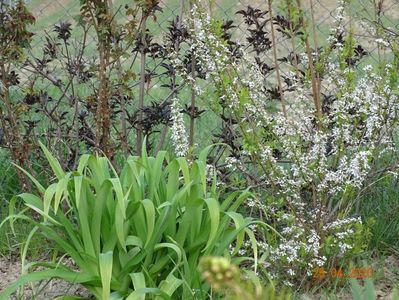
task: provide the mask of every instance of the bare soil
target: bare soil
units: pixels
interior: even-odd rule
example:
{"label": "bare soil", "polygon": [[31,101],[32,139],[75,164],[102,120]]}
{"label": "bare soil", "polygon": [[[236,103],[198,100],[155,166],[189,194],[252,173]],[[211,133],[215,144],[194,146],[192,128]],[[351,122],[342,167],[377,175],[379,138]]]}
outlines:
{"label": "bare soil", "polygon": [[[399,258],[393,255],[391,255],[380,261],[373,264],[372,267],[374,271],[374,281],[376,292],[376,296],[378,300],[393,300],[392,296],[392,292],[395,287],[398,288],[399,276]],[[59,296],[70,295],[90,298],[90,293],[83,287],[79,285],[75,285],[59,280],[54,279],[49,282],[42,282],[36,283],[33,287],[26,285],[23,290],[23,299],[36,299],[38,300],[53,299]],[[21,263],[16,259],[11,259],[0,256],[0,291],[19,278],[21,271]],[[311,300],[320,299],[327,300],[326,296],[305,294],[300,297],[301,300]],[[342,292],[335,296],[341,299],[348,300],[352,299],[351,294],[347,292]],[[22,299],[17,297],[17,295],[13,295],[10,299]]]}
{"label": "bare soil", "polygon": [[[30,299],[42,300],[49,299],[53,299],[60,296],[67,295],[85,297],[90,298],[90,293],[85,288],[79,285],[73,284],[57,279],[54,279],[50,281],[37,282],[31,286],[29,285],[24,286],[23,290],[21,295],[14,294],[10,299]],[[0,256],[0,291],[2,291],[10,284],[18,279],[21,274],[21,264],[19,260],[14,258],[10,259],[2,256]]]}

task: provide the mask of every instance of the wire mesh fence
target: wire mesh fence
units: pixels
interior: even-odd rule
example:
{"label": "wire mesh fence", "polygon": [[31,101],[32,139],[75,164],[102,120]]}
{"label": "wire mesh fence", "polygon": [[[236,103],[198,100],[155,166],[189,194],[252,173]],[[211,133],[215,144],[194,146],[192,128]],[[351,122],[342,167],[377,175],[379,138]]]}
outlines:
{"label": "wire mesh fence", "polygon": [[[352,0],[349,5],[348,14],[349,18],[345,21],[352,27],[355,37],[366,42],[367,50],[372,53],[376,52],[377,48],[375,43],[370,43],[367,39],[371,37],[364,27],[364,22],[382,22],[387,28],[399,29],[399,0],[387,0],[383,1],[371,0]],[[43,31],[51,31],[54,25],[62,21],[73,21],[79,12],[80,5],[78,0],[25,0],[29,8],[33,13],[36,19],[36,23],[33,31],[38,33],[39,37],[35,46],[40,46],[43,42]],[[234,20],[237,27],[234,30],[234,36],[239,40],[243,41],[246,37],[245,21],[235,13],[249,5],[255,8],[262,10],[267,11],[267,0],[214,0],[209,2],[208,8],[210,13],[216,17],[225,20]],[[313,15],[318,43],[321,47],[325,43],[331,27],[336,19],[336,14],[337,0],[311,0],[307,1],[303,1],[304,10],[307,16]],[[183,12],[183,18],[189,8],[189,0],[164,0],[159,2],[163,12],[157,13],[157,17],[152,20],[149,25],[149,29],[156,39],[161,39],[164,34],[167,30],[168,24]],[[118,17],[124,19],[123,10],[123,6],[132,1],[120,0],[112,0],[115,11],[119,12]],[[278,16],[280,1],[275,1],[274,5]],[[14,6],[16,0],[1,0]],[[277,43],[285,43],[284,37],[277,40]],[[93,36],[91,42],[95,47],[96,40]],[[379,11],[378,16],[376,11]],[[183,4],[183,11],[181,7]]]}
{"label": "wire mesh fence", "polygon": [[[367,50],[371,53],[370,58],[376,59],[379,54],[376,42],[370,42],[370,38],[373,38],[367,30],[365,23],[381,22],[388,28],[399,30],[399,0],[387,0],[383,1],[371,0],[351,0],[347,10],[348,15],[347,24],[353,31],[355,37],[364,43]],[[36,19],[34,30],[37,34],[36,43],[32,48],[38,47],[44,43],[44,31],[50,32],[54,26],[61,21],[73,21],[79,12],[80,5],[78,0],[25,0],[29,8],[33,13]],[[215,0],[207,2],[210,14],[223,20],[233,20],[236,27],[233,34],[238,41],[244,42],[247,37],[247,29],[243,18],[236,12],[248,6],[265,11],[267,11],[267,0]],[[321,46],[325,45],[331,27],[336,20],[336,10],[339,0],[305,0],[302,4],[306,15],[314,22],[316,40],[315,45]],[[161,40],[165,33],[170,22],[182,13],[183,20],[189,9],[189,0],[164,0],[159,2],[163,12],[157,12],[156,18],[150,21],[148,27],[155,40]],[[118,12],[118,22],[124,19],[123,7],[133,1],[119,0],[112,0],[113,9]],[[286,37],[282,35],[277,37],[276,43],[289,45]],[[281,1],[274,1],[274,7],[278,16],[280,9]],[[96,39],[93,35],[88,42],[92,47],[96,47]],[[16,0],[2,0],[14,5]],[[157,87],[155,80],[152,85]]]}
{"label": "wire mesh fence", "polygon": [[[370,24],[378,23],[388,29],[399,31],[399,0],[351,0],[347,6],[344,24],[370,55],[355,67],[361,69],[366,64],[372,64],[381,60],[390,55],[389,51],[384,49],[378,42],[378,32],[370,32]],[[74,0],[26,0],[28,7],[35,17],[36,22],[32,29],[35,34],[31,49],[32,53],[39,53],[46,42],[46,36],[54,31],[54,26],[63,22],[69,22],[76,26],[76,17],[80,11],[80,1]],[[155,61],[151,59],[146,59],[144,65],[144,76],[140,76],[141,71],[140,60],[125,56],[121,61],[136,74],[132,87],[133,103],[137,103],[140,93],[140,87],[144,86],[144,97],[146,103],[166,101],[171,95],[170,90],[165,87],[170,79],[162,75],[167,71],[162,65],[162,61]],[[316,53],[318,47],[325,46],[328,42],[328,37],[335,22],[339,21],[337,15],[337,8],[341,1],[333,0],[304,0],[296,2],[301,4],[307,20],[311,45]],[[248,40],[251,30],[246,23],[242,15],[236,12],[245,9],[249,6],[264,12],[268,17],[268,0],[213,0],[203,2],[210,15],[221,20],[232,20],[234,25],[231,31],[234,39],[243,44]],[[165,36],[172,21],[179,17],[184,23],[189,17],[191,1],[187,0],[161,0],[159,5],[161,9],[154,17],[148,20],[147,27],[154,41],[161,43]],[[274,42],[279,45],[277,54],[280,59],[286,59],[291,53],[304,52],[303,47],[300,43],[293,45],[286,35],[278,33]],[[218,125],[212,116],[212,112],[208,112],[197,121],[197,126],[204,129],[199,135],[199,139],[209,144],[213,132],[218,130]],[[110,0],[117,22],[122,23],[130,21],[125,12],[125,6],[134,4],[134,1],[120,0]],[[96,49],[98,45],[98,38],[94,31],[89,31],[85,42],[87,46],[84,54],[87,60],[98,60]],[[190,103],[191,91],[190,87],[180,91],[178,96],[183,103]],[[273,13],[275,18],[282,14],[283,9],[281,1],[273,1]],[[275,64],[271,51],[264,53],[262,57],[271,67]],[[70,44],[76,43],[76,49],[80,46],[82,32],[76,31]],[[280,71],[282,76],[289,79],[292,75],[292,70],[282,66]],[[206,106],[207,95],[198,98],[198,104]],[[25,75],[27,84],[33,75],[21,70]],[[42,83],[43,89],[50,86],[52,82]],[[9,0],[2,0],[10,3],[15,6],[15,1]],[[326,85],[322,88],[328,89]]]}
{"label": "wire mesh fence", "polygon": [[[3,0],[0,2],[8,4],[9,6],[14,7],[16,6],[17,2],[16,0]],[[29,4],[31,0],[24,0],[22,1],[26,4]]]}

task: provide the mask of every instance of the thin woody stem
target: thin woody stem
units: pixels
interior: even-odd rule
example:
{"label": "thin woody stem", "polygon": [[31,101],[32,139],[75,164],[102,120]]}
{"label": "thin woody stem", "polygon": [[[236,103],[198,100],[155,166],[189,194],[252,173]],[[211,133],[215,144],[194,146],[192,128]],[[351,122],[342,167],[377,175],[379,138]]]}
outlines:
{"label": "thin woody stem", "polygon": [[[318,41],[317,43],[317,32],[315,24],[315,14],[313,0],[309,0],[310,4],[311,13],[312,25],[313,37],[315,50],[316,52],[316,62],[319,62]],[[316,77],[317,91],[319,99],[319,101],[321,101],[320,97],[321,81],[319,72],[316,72]]]}
{"label": "thin woody stem", "polygon": [[[314,103],[316,111],[316,119],[318,120],[322,117],[321,104],[320,93],[319,93],[316,74],[312,55],[308,37],[306,33],[305,32],[304,42],[307,55],[309,63],[309,68],[311,75],[312,92],[313,96]],[[305,19],[306,18],[302,17],[302,28],[305,29],[306,27]],[[301,0],[297,0],[297,4],[299,9],[302,11],[302,9]]]}
{"label": "thin woody stem", "polygon": [[[127,122],[126,115],[127,117],[126,108],[126,104],[125,99],[123,93],[123,86],[122,82],[123,72],[121,61],[121,57],[119,54],[116,59],[117,76],[120,84],[118,86],[118,94],[120,98],[120,103],[121,115],[120,119],[121,129],[121,133],[120,135],[122,151],[126,158],[129,154],[129,149],[127,129]],[[109,9],[112,15],[113,11],[113,0],[108,0]],[[117,25],[115,18],[115,14],[112,20],[112,25],[114,30]],[[116,49],[118,53],[122,50],[120,45],[116,43]]]}
{"label": "thin woody stem", "polygon": [[283,93],[282,81],[281,80],[279,63],[277,59],[277,48],[275,34],[273,20],[272,4],[272,0],[268,0],[268,6],[270,17],[270,25],[272,41],[273,55],[274,62],[275,64],[275,68],[278,85],[280,98],[284,117],[287,118],[287,114],[284,96]]}
{"label": "thin woody stem", "polygon": [[288,0],[287,7],[288,5],[288,17],[290,21],[289,23],[290,37],[291,44],[293,56],[293,60],[297,78],[298,81],[300,77],[299,66],[298,58],[295,52],[296,48],[295,47],[295,38],[293,26],[292,4],[292,0]]}
{"label": "thin woody stem", "polygon": [[146,49],[145,40],[145,36],[147,16],[144,16],[141,26],[141,42],[142,46],[141,53],[141,59],[140,64],[141,68],[140,75],[139,100],[139,105],[137,133],[136,148],[136,153],[140,153],[142,145],[143,135],[142,123],[143,117],[144,100],[145,94],[145,70],[146,60],[145,47]]}

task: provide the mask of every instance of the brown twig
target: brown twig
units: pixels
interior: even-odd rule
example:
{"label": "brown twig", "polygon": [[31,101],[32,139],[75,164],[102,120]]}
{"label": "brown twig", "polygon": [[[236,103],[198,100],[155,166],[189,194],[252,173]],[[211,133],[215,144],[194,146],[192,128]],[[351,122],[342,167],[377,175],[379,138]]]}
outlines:
{"label": "brown twig", "polygon": [[287,118],[287,114],[284,96],[283,94],[283,90],[281,78],[280,73],[280,68],[279,63],[277,59],[277,49],[276,40],[273,21],[273,17],[272,0],[268,0],[268,6],[270,17],[270,27],[272,40],[273,56],[275,67],[276,74],[278,85],[280,98],[284,117]]}
{"label": "brown twig", "polygon": [[[305,48],[307,55],[309,63],[309,68],[311,75],[311,81],[313,98],[316,112],[316,120],[320,120],[319,119],[322,117],[321,104],[321,99],[320,94],[318,89],[317,78],[315,72],[314,64],[308,37],[306,33],[305,32],[304,40]],[[306,27],[305,19],[304,15],[301,19],[302,27],[305,31]],[[297,2],[298,7],[302,12],[303,10],[302,9],[301,0],[296,0]],[[320,123],[317,121],[318,125]]]}

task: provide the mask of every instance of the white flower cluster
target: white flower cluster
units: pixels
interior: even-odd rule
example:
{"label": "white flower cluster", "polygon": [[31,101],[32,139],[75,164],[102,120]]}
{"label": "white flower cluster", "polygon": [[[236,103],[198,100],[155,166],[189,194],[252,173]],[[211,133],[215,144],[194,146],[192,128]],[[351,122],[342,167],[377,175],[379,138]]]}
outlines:
{"label": "white flower cluster", "polygon": [[[211,17],[203,10],[202,6],[198,6],[197,4],[193,4],[190,13],[190,17],[186,19],[182,25],[184,26],[188,33],[188,38],[186,41],[189,46],[189,53],[194,56],[196,63],[200,65],[205,74],[205,80],[220,73],[225,68],[231,65],[231,57],[230,52],[218,36],[216,36],[213,31],[211,21]],[[192,77],[191,70],[186,68],[186,66],[179,57],[179,53],[172,51],[168,54],[170,60],[176,71],[178,76],[180,76],[188,83],[192,84],[197,94],[201,94],[202,92],[201,88],[195,84],[196,80]]]}
{"label": "white flower cluster", "polygon": [[[328,222],[323,226],[321,221],[327,216],[326,212],[321,209],[317,209],[312,211],[301,214],[286,214],[279,218],[279,222],[286,225],[280,231],[282,238],[277,245],[268,248],[269,255],[264,264],[264,266],[273,278],[277,278],[288,286],[294,286],[300,282],[304,276],[311,276],[315,268],[320,267],[327,267],[329,258],[328,253],[332,252],[337,256],[342,258],[350,255],[355,243],[353,237],[355,233],[354,228],[356,224],[362,225],[360,218],[346,218]],[[333,247],[337,250],[334,251],[327,251]]]}
{"label": "white flower cluster", "polygon": [[186,156],[189,147],[188,142],[188,137],[184,122],[183,115],[181,112],[181,108],[179,102],[177,98],[173,98],[171,108],[172,132],[171,139],[175,150],[175,154],[180,157]]}
{"label": "white flower cluster", "polygon": [[230,52],[226,46],[222,42],[220,38],[213,33],[210,15],[200,9],[202,8],[193,3],[190,15],[191,15],[186,24],[190,38],[190,49],[198,61],[201,66],[206,72],[206,79],[217,74],[227,66],[229,66],[231,62],[230,58],[231,58]]}
{"label": "white flower cluster", "polygon": [[[266,144],[261,146],[259,155],[267,169],[270,186],[274,185],[280,195],[287,196],[297,200],[302,198],[302,191],[313,187],[313,193],[317,193],[318,199],[325,202],[333,196],[337,197],[349,187],[360,189],[372,168],[372,162],[388,152],[398,152],[394,146],[393,133],[398,126],[399,104],[399,97],[391,88],[388,81],[384,82],[381,77],[373,74],[367,66],[365,76],[359,80],[354,88],[340,87],[344,94],[336,98],[334,102],[330,104],[330,111],[325,113],[324,117],[320,122],[320,129],[315,126],[313,109],[300,104],[296,106],[292,117],[288,120],[281,115],[270,117],[270,134],[277,137],[272,146],[277,145],[284,158],[289,161],[289,168],[285,165],[280,163],[273,154],[273,148]],[[265,124],[266,118],[258,112],[259,119]],[[262,112],[264,116],[268,112]]]}
{"label": "white flower cluster", "polygon": [[376,26],[372,23],[369,21],[370,22],[360,21],[359,24],[365,38],[370,41],[371,44],[375,44],[382,49],[384,49],[390,47],[391,45],[389,41],[396,37],[395,30],[395,28],[389,27],[385,28],[388,30],[377,30]]}
{"label": "white flower cluster", "polygon": [[344,0],[338,0],[337,3],[337,7],[335,10],[334,21],[332,25],[331,32],[331,33],[327,40],[330,44],[334,44],[338,49],[342,49],[344,45],[338,40],[338,37],[342,35],[345,31],[344,25],[346,1]]}

